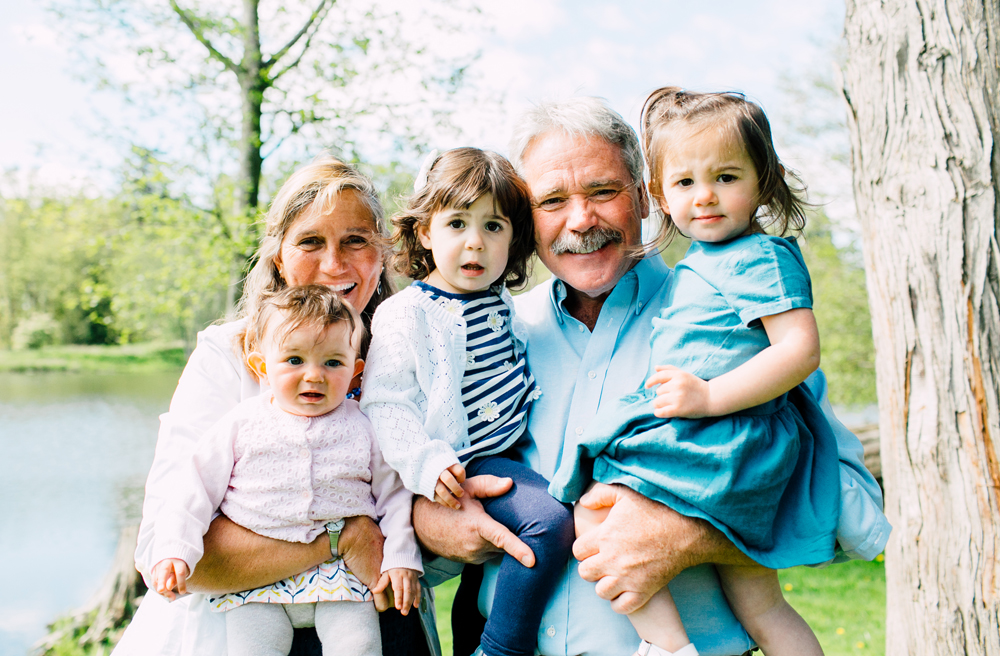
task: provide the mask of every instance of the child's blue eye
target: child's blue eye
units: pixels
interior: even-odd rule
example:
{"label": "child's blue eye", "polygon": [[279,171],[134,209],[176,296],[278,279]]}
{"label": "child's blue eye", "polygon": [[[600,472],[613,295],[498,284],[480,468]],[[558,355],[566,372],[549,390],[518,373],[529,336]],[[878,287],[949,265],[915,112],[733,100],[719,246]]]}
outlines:
{"label": "child's blue eye", "polygon": [[299,365],[303,363],[303,359],[297,356],[292,356],[287,359],[288,363],[292,365]]}
{"label": "child's blue eye", "polygon": [[335,368],[343,366],[342,362],[338,360],[330,360],[326,361],[325,366]]}

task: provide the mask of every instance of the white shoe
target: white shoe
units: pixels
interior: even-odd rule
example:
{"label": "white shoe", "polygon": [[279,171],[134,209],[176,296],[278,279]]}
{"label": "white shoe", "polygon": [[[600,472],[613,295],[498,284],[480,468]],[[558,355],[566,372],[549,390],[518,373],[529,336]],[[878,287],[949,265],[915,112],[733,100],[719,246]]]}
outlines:
{"label": "white shoe", "polygon": [[643,640],[634,656],[698,656],[698,653],[692,642],[675,652],[670,652],[651,644],[647,641]]}

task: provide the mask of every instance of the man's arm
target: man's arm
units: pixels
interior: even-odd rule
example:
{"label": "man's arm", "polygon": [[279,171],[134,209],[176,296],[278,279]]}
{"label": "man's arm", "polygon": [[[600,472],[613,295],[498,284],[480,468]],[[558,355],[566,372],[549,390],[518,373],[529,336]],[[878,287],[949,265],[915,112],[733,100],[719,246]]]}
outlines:
{"label": "man's arm", "polygon": [[[329,536],[324,532],[311,543],[293,543],[261,536],[220,515],[213,521],[204,537],[205,553],[187,584],[188,590],[210,594],[220,594],[257,588],[302,572],[331,558]],[[366,517],[353,517],[347,519],[338,544],[338,550],[343,556],[348,567],[364,583],[370,587],[374,586],[379,578],[384,539],[376,523]]]}
{"label": "man's arm", "polygon": [[579,572],[583,579],[597,583],[596,590],[599,596],[610,601],[615,612],[627,614],[645,605],[649,598],[683,570],[704,563],[752,565],[753,561],[732,544],[724,535],[705,521],[680,515],[665,505],[647,498],[625,486],[597,483],[580,499],[580,503],[590,509],[611,508],[602,524],[580,536],[573,545],[574,556],[580,561]]}

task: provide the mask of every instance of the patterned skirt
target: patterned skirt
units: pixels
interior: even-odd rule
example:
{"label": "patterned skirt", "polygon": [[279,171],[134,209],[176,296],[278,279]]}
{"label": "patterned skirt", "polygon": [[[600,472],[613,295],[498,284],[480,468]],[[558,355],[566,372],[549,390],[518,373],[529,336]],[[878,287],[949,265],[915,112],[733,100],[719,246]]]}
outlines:
{"label": "patterned skirt", "polygon": [[342,558],[337,557],[304,572],[267,586],[251,590],[227,594],[209,599],[211,607],[214,611],[223,612],[248,603],[275,603],[284,604],[335,601],[345,601],[368,602],[373,600],[372,593],[346,566]]}

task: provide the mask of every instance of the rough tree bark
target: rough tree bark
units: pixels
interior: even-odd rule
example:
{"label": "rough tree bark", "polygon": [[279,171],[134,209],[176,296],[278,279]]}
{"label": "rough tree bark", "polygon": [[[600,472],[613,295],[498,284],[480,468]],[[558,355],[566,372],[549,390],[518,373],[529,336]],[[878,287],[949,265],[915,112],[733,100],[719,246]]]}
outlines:
{"label": "rough tree bark", "polygon": [[1000,471],[998,397],[1000,378],[1000,298],[998,231],[1000,212],[1000,58],[1000,10],[996,0],[847,0],[846,34],[849,56],[844,72],[844,92],[849,108],[855,195],[862,225],[875,342],[883,475],[886,489],[886,512],[895,528],[887,550],[887,654],[937,655],[1000,655]]}

